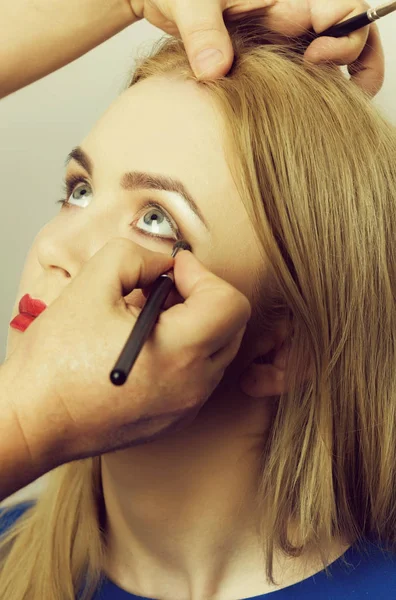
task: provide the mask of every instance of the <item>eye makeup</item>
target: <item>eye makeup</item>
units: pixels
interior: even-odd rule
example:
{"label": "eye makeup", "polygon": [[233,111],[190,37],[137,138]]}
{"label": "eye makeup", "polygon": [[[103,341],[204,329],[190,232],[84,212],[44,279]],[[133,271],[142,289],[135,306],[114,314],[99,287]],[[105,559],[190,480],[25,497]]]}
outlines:
{"label": "eye makeup", "polygon": [[[173,241],[172,242],[184,240],[185,237],[174,220],[168,213],[159,203],[150,199],[145,201],[141,208],[142,214],[130,224],[139,235],[140,235],[167,242]],[[136,226],[136,224],[149,209],[153,209],[161,212],[174,235],[174,238],[163,236],[149,232]],[[75,205],[68,201],[70,196],[74,193],[78,185],[83,184],[92,187],[88,180],[81,175],[70,174],[65,177],[63,190],[65,197],[55,202],[63,205],[61,206],[68,209]]]}

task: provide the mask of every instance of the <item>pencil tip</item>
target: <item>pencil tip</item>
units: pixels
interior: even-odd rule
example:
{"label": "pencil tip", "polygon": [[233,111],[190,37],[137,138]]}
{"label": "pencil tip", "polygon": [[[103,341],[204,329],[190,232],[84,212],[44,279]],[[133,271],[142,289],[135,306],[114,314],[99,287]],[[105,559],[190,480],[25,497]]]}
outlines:
{"label": "pencil tip", "polygon": [[182,249],[185,250],[192,251],[192,249],[189,243],[183,240],[180,240],[174,244],[171,257],[175,257],[178,251]]}

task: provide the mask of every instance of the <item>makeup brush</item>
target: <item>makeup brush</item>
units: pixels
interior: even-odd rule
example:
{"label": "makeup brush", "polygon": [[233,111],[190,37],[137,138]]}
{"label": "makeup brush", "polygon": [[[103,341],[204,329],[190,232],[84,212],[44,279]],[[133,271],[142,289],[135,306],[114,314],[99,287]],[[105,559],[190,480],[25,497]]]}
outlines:
{"label": "makeup brush", "polygon": [[[113,369],[110,374],[110,379],[113,384],[119,386],[124,384],[146,340],[149,336],[155,324],[168,295],[174,286],[173,271],[171,270],[159,276],[152,285],[151,291],[146,303],[138,317],[130,335]],[[191,247],[186,241],[182,240],[175,243],[171,256],[175,257],[178,251],[182,249],[192,251]]]}
{"label": "makeup brush", "polygon": [[362,13],[333,26],[318,34],[316,34],[316,37],[324,36],[339,37],[347,36],[350,33],[372,23],[382,17],[396,11],[396,1],[392,1],[374,8],[370,8],[366,11]]}

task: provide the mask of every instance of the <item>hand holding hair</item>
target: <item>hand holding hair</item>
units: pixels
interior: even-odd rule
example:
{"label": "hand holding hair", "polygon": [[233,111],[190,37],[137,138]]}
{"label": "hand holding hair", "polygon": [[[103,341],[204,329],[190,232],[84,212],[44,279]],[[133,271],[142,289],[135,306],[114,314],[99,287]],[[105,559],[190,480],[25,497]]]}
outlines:
{"label": "hand holding hair", "polygon": [[[311,29],[318,35],[330,27],[367,10],[371,6],[361,0],[265,0],[169,0],[129,0],[134,15],[138,18],[143,18],[172,35],[176,35],[182,38],[192,67],[196,75],[203,79],[213,79],[226,75],[230,69],[234,58],[233,50],[226,24],[246,16],[261,16],[267,28],[287,36],[299,37]],[[374,22],[370,27],[366,26],[340,38],[326,37],[314,39],[305,52],[305,59],[311,62],[332,61],[339,65],[350,65],[349,70],[353,82],[373,96],[381,89],[384,78],[384,54],[378,27]]]}
{"label": "hand holding hair", "polygon": [[[214,79],[226,75],[232,66],[234,54],[227,26],[243,17],[258,16],[267,28],[288,37],[300,37],[310,32],[319,35],[330,27],[366,11],[370,6],[361,0],[262,0],[111,0],[101,3],[96,0],[84,0],[84,11],[80,10],[81,0],[60,0],[55,3],[50,0],[37,0],[33,3],[17,0],[7,0],[13,10],[3,13],[0,23],[0,60],[6,67],[0,81],[0,99],[64,66],[83,55],[127,27],[144,18],[155,26],[172,35],[182,38],[192,67],[196,75],[202,79]],[[340,65],[347,65],[352,81],[373,96],[381,89],[384,79],[385,62],[383,49],[377,24],[373,23],[342,37],[318,37],[309,44],[304,55],[306,60],[313,62],[332,61]],[[211,52],[212,49],[220,51],[221,55]],[[78,13],[78,28],[75,22]],[[199,58],[202,51],[205,58]]]}

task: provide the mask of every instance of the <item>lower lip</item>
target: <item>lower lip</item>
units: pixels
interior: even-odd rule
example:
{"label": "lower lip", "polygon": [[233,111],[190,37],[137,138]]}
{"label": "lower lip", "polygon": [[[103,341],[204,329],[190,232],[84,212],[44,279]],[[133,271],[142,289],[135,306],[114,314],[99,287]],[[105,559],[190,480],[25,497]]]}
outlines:
{"label": "lower lip", "polygon": [[31,324],[35,317],[32,316],[25,313],[21,313],[23,314],[19,314],[10,322],[10,326],[14,328],[23,332],[25,331],[27,327]]}

